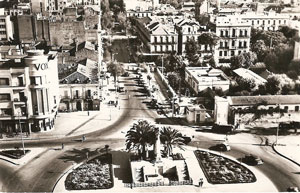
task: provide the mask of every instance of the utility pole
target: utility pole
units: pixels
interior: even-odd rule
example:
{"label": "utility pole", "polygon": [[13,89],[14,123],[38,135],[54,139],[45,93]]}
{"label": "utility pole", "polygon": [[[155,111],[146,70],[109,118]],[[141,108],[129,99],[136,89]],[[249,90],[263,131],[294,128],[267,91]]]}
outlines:
{"label": "utility pole", "polygon": [[[102,14],[101,7],[101,2],[99,3],[100,9],[99,9],[98,26],[97,30],[98,32],[98,38],[97,36],[98,42],[98,86],[99,90],[98,93],[98,97],[99,101],[101,96],[102,98],[103,81],[99,81],[104,77],[101,77],[102,73],[104,73],[104,69],[102,65],[102,47],[102,37],[101,18]],[[100,109],[100,105],[101,101],[100,100],[99,107],[99,111]],[[105,74],[102,75],[105,77]]]}
{"label": "utility pole", "polygon": [[23,151],[24,156],[25,154],[25,147],[23,137],[22,129],[20,119],[21,115],[20,111],[18,114],[18,118],[19,126],[21,134],[21,139]]}
{"label": "utility pole", "polygon": [[164,75],[164,67],[163,63],[164,53],[162,56],[162,75]]}

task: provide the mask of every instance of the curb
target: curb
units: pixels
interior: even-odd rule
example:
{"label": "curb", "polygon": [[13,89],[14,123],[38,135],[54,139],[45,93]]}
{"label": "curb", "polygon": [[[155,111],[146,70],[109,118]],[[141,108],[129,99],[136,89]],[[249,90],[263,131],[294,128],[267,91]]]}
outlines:
{"label": "curb", "polygon": [[19,164],[18,164],[10,160],[0,157],[0,160],[2,160],[10,163],[16,165],[21,165]]}
{"label": "curb", "polygon": [[290,161],[299,166],[300,166],[300,163],[299,163],[284,155],[278,151],[276,150],[275,145],[276,144],[272,144],[272,147],[273,151],[282,157]]}

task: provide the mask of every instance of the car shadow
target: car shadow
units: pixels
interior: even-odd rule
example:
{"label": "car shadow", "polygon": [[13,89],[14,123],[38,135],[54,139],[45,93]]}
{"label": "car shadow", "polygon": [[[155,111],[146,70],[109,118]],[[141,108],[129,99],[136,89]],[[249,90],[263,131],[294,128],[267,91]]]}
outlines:
{"label": "car shadow", "polygon": [[74,148],[71,150],[69,150],[65,152],[62,156],[57,159],[59,159],[63,160],[65,162],[71,162],[80,163],[87,160],[87,159],[92,157],[98,154],[99,154],[97,150],[92,150],[88,148],[78,149]]}

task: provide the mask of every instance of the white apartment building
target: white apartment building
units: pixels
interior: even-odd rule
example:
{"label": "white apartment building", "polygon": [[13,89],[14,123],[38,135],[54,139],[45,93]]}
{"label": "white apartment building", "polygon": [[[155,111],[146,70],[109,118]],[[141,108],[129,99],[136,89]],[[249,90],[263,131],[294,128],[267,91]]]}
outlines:
{"label": "white apartment building", "polygon": [[5,15],[4,10],[5,9],[0,9],[0,42],[3,41],[10,41],[8,40],[13,39],[13,24],[10,19],[10,17],[9,15]]}
{"label": "white apartment building", "polygon": [[244,20],[234,15],[230,16],[218,16],[216,19],[216,34],[219,38],[219,41],[216,46],[215,51],[215,58],[216,64],[222,65],[230,63],[229,59],[233,56],[237,56],[243,52],[249,52],[250,48],[251,23]]}
{"label": "white apartment building", "polygon": [[139,35],[143,43],[145,48],[151,53],[156,53],[161,54],[166,53],[177,52],[178,39],[178,35],[173,22],[172,19],[168,18],[161,17],[152,16],[154,17],[150,17],[142,18],[137,20],[137,27]]}
{"label": "white apartment building", "polygon": [[19,120],[24,133],[25,132],[48,131],[53,129],[58,107],[59,101],[58,76],[57,67],[57,59],[56,52],[51,52],[47,55],[43,54],[43,50],[31,50],[27,52],[28,56],[21,56],[11,60],[1,61],[0,66],[0,127],[2,133],[11,133],[20,131],[19,124]]}
{"label": "white apartment building", "polygon": [[246,12],[246,13],[241,15],[237,15],[237,17],[241,17],[243,21],[250,22],[250,23],[252,27],[257,29],[269,31],[276,31],[278,30],[280,26],[287,25],[289,25],[290,21],[290,17],[288,15],[282,14],[278,14],[273,11],[272,12],[270,11],[271,12],[266,12],[258,14],[253,12]]}
{"label": "white apartment building", "polygon": [[204,90],[208,88],[209,88],[213,89],[211,90],[220,89],[224,91],[229,91],[230,81],[228,78],[221,70],[217,69],[212,69],[208,67],[186,67],[185,70],[185,81],[193,90],[196,94],[197,94]]}

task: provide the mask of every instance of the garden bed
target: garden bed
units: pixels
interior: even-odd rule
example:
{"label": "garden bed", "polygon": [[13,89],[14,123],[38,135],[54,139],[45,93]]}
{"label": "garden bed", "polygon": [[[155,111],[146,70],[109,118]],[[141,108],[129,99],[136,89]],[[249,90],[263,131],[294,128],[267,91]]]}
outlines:
{"label": "garden bed", "polygon": [[105,154],[100,156],[99,156],[83,164],[74,170],[70,173],[68,175],[65,181],[65,186],[67,190],[79,190],[102,189],[108,189],[113,187],[113,182],[112,159],[112,155],[110,154]]}
{"label": "garden bed", "polygon": [[0,155],[6,156],[6,157],[14,159],[19,159],[23,157],[25,155],[31,151],[32,150],[25,150],[25,154],[24,155],[24,151],[20,149],[16,149],[14,150],[5,150],[0,152]]}
{"label": "garden bed", "polygon": [[208,181],[209,182],[213,184],[219,184],[242,183],[252,183],[256,181],[256,177],[255,176],[251,171],[239,163],[224,157],[211,153],[204,151],[196,150],[194,152],[203,171]]}

